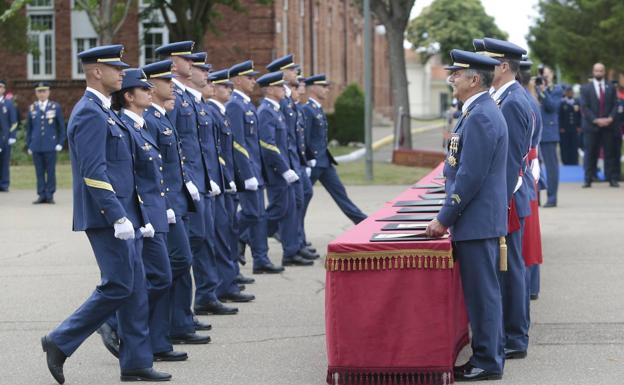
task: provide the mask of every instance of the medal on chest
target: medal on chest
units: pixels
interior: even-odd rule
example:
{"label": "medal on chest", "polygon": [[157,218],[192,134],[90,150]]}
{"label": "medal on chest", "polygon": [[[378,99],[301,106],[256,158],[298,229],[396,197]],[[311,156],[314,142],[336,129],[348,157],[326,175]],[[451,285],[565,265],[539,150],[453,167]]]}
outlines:
{"label": "medal on chest", "polygon": [[456,156],[458,152],[459,146],[459,138],[460,138],[459,134],[453,133],[451,136],[449,143],[449,154],[447,158],[447,163],[452,167],[456,167],[458,162]]}

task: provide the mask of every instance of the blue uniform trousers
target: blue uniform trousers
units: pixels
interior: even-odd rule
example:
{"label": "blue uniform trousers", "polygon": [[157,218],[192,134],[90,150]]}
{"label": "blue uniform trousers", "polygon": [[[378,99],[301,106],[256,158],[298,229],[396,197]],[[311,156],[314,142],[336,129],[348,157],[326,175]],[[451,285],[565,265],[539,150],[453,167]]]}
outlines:
{"label": "blue uniform trousers", "polygon": [[175,336],[195,332],[192,308],[193,286],[191,272],[192,259],[193,259],[187,231],[187,219],[176,215],[176,223],[169,225],[169,231],[167,234],[167,244],[171,267],[172,277],[172,284],[170,290],[170,335]]}
{"label": "blue uniform trousers", "polygon": [[234,281],[238,273],[237,268],[237,264],[232,260],[231,243],[231,237],[230,212],[226,203],[226,198],[224,193],[215,197],[215,252],[217,260],[217,266],[220,279],[220,283],[216,290],[217,296],[239,293],[240,289]]}
{"label": "blue uniform trousers", "polygon": [[295,186],[298,182],[288,185],[268,185],[267,192],[269,203],[267,210],[267,231],[270,236],[279,231],[283,252],[283,258],[293,257],[301,248],[299,236],[299,223],[298,214],[296,206],[296,197]]}
{"label": "blue uniform trousers", "polygon": [[529,281],[530,279],[529,293],[532,295],[538,295],[540,291],[540,264],[536,264],[529,267]]}
{"label": "blue uniform trousers", "polygon": [[547,177],[547,203],[557,203],[557,195],[559,180],[559,161],[557,155],[557,146],[558,142],[544,142],[540,144],[540,152],[543,158]]}
{"label": "blue uniform trousers", "polygon": [[303,246],[305,246],[305,242],[307,242],[307,239],[305,231],[305,219],[308,207],[311,200],[313,196],[313,188],[312,183],[310,179],[304,171],[301,176],[300,181],[302,185],[303,193],[303,204],[302,211],[300,215],[301,226],[301,230],[303,238]]}
{"label": "blue uniform trousers", "polygon": [[503,314],[501,292],[498,275],[499,271],[499,242],[498,238],[485,239],[453,242],[453,249],[454,257],[459,263],[465,302],[472,331],[472,337],[471,346],[474,353],[469,362],[476,367],[495,373],[503,373],[504,359],[503,343],[504,339],[503,328]]}
{"label": "blue uniform trousers", "polygon": [[366,215],[350,200],[344,187],[336,172],[335,167],[330,164],[329,167],[316,167],[312,168],[311,179],[312,184],[315,184],[318,179],[345,215],[356,224],[366,219]]}
{"label": "blue uniform trousers", "polygon": [[228,225],[229,235],[230,258],[234,264],[236,275],[240,274],[240,267],[238,263],[238,245],[239,237],[237,212],[238,208],[238,200],[237,193],[225,193],[224,195],[225,205],[229,219],[229,227]]}
{"label": "blue uniform trousers", "polygon": [[293,185],[295,196],[295,204],[297,223],[297,243],[299,249],[304,248],[306,240],[305,237],[305,233],[303,225],[303,220],[304,198],[304,189],[301,174],[304,174],[306,172],[301,172],[299,181],[295,182]]}
{"label": "blue uniform trousers", "polygon": [[50,333],[49,337],[65,355],[70,356],[80,345],[85,340],[116,312],[119,324],[118,331],[120,339],[120,365],[122,369],[127,370],[152,367],[153,356],[150,340],[148,323],[149,313],[145,274],[141,256],[142,240],[138,231],[135,239],[126,241],[115,238],[113,228],[85,230],[93,250],[101,275],[101,282],[82,306]]}
{"label": "blue uniform trousers", "polygon": [[264,188],[260,187],[257,191],[243,191],[239,193],[239,202],[242,209],[237,213],[240,240],[250,245],[253,258],[253,264],[256,268],[264,266],[272,262],[268,257],[267,228],[267,222],[264,197]]}
{"label": "blue uniform trousers", "polygon": [[505,272],[500,272],[500,278],[503,297],[503,308],[505,339],[505,348],[515,350],[526,351],[528,347],[529,316],[527,307],[528,301],[527,297],[528,291],[526,287],[526,277],[527,273],[522,254],[522,236],[524,225],[524,217],[520,221],[521,225],[520,229],[506,236],[506,240],[508,251],[508,270]]}
{"label": "blue uniform trousers", "polygon": [[0,190],[8,190],[10,182],[10,170],[11,146],[7,145],[9,143],[0,144],[0,149],[2,150],[0,153]]}
{"label": "blue uniform trousers", "polygon": [[207,194],[203,194],[200,201],[196,203],[197,211],[189,213],[189,235],[191,248],[193,255],[193,276],[195,280],[195,306],[212,302],[217,301],[216,290],[220,282],[214,246],[215,240],[214,215],[214,198]]}
{"label": "blue uniform trousers", "polygon": [[37,194],[44,199],[52,199],[56,188],[55,168],[57,155],[55,151],[48,151],[44,152],[33,152],[32,156],[36,174],[37,182]]}

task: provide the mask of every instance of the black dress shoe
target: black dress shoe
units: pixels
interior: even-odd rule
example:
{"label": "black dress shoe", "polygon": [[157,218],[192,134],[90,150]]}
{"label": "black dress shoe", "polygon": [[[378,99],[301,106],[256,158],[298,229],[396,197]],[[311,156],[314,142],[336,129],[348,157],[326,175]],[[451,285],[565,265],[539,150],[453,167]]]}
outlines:
{"label": "black dress shoe", "polygon": [[254,273],[252,274],[278,274],[284,271],[284,267],[282,266],[276,266],[271,263],[270,264],[258,267],[254,267],[252,272]]}
{"label": "black dress shoe", "polygon": [[230,307],[226,306],[222,303],[218,301],[212,301],[214,302],[209,302],[205,304],[199,305],[195,305],[194,310],[195,314],[202,315],[207,315],[211,314],[216,315],[232,315],[238,313],[238,308]]}
{"label": "black dress shoe", "polygon": [[154,361],[184,361],[188,359],[188,356],[186,352],[174,351],[170,351],[166,352],[154,353],[153,358]]}
{"label": "black dress shoe", "polygon": [[237,284],[237,286],[239,290],[240,292],[241,290],[241,292],[246,290],[246,286],[243,284]]}
{"label": "black dress shoe", "polygon": [[37,197],[39,198],[31,203],[36,204],[43,204],[47,202],[45,198],[41,197]]}
{"label": "black dress shoe", "polygon": [[552,202],[548,202],[543,205],[544,208],[549,208],[556,207],[557,205],[556,203]]}
{"label": "black dress shoe", "polygon": [[193,317],[194,327],[196,331],[208,331],[212,330],[212,325],[207,323],[201,322],[197,317]]}
{"label": "black dress shoe", "polygon": [[458,382],[481,381],[484,380],[497,380],[502,379],[502,374],[489,372],[485,370],[475,367],[469,363],[454,369],[455,380]]}
{"label": "black dress shoe", "polygon": [[239,240],[238,243],[238,261],[242,266],[246,265],[246,256],[245,258],[246,243],[243,242]]}
{"label": "black dress shoe", "polygon": [[311,242],[307,241],[305,243],[306,248],[307,247],[311,247],[312,246]]}
{"label": "black dress shoe", "polygon": [[55,202],[53,198],[48,198],[46,201],[47,204],[55,204]]}
{"label": "black dress shoe", "polygon": [[185,344],[192,345],[207,344],[211,342],[211,337],[207,336],[200,335],[196,333],[188,333],[179,335],[170,336],[170,342],[173,344]]}
{"label": "black dress shoe", "polygon": [[582,188],[590,188],[591,186],[591,182],[584,182],[584,185],[583,183]]}
{"label": "black dress shoe", "polygon": [[314,260],[320,258],[320,256],[319,254],[310,252],[308,249],[304,248],[300,249],[297,254],[302,257],[309,260]]}
{"label": "black dress shoe", "polygon": [[530,300],[537,300],[539,298],[539,294],[530,294]]}
{"label": "black dress shoe", "polygon": [[41,340],[42,348],[46,355],[47,365],[50,372],[53,377],[59,384],[63,384],[65,380],[63,372],[63,366],[65,361],[67,357],[47,336],[43,336]]}
{"label": "black dress shoe", "polygon": [[103,343],[106,348],[114,357],[119,358],[119,338],[115,330],[112,329],[110,325],[109,326],[106,322],[99,327],[96,333],[100,334]]}
{"label": "black dress shoe", "polygon": [[620,187],[620,185],[618,181],[617,180],[613,180],[609,182],[610,187],[614,187],[616,188]]}
{"label": "black dress shoe", "polygon": [[171,374],[166,373],[157,371],[152,368],[145,368],[147,369],[125,370],[121,371],[121,382],[144,381],[151,381],[155,382],[164,381],[168,381],[172,378]]}
{"label": "black dress shoe", "polygon": [[219,297],[220,302],[230,302],[243,303],[253,301],[255,298],[255,296],[251,294],[239,293],[229,293]]}
{"label": "black dress shoe", "polygon": [[254,278],[246,277],[239,273],[235,279],[234,282],[238,284],[251,284],[255,283],[255,279]]}
{"label": "black dress shoe", "polygon": [[508,349],[504,349],[505,357],[505,359],[523,359],[527,357],[527,351],[516,350]]}
{"label": "black dress shoe", "polygon": [[300,254],[295,254],[295,255],[287,258],[283,258],[282,263],[283,266],[309,266],[313,265],[313,261],[305,258],[299,255]]}
{"label": "black dress shoe", "polygon": [[308,251],[312,253],[316,253],[317,251],[317,249],[313,247],[306,245],[305,247]]}

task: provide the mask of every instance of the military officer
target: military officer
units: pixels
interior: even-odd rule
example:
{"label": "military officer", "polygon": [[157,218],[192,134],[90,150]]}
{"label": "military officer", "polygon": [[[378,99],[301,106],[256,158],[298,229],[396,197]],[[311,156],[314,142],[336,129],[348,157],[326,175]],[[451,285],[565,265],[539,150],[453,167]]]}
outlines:
{"label": "military officer", "polygon": [[10,172],[11,146],[15,145],[18,124],[19,120],[17,110],[12,100],[6,99],[5,94],[7,84],[5,80],[0,80],[0,192],[6,192],[9,190],[10,178]]}
{"label": "military officer", "polygon": [[505,355],[506,359],[525,358],[527,354],[528,344],[529,315],[526,282],[526,271],[522,250],[522,235],[525,218],[530,215],[530,191],[532,187],[523,182],[522,176],[527,170],[527,159],[531,141],[532,128],[531,107],[522,88],[514,78],[519,70],[519,63],[526,50],[512,43],[492,38],[484,38],[483,41],[486,51],[502,63],[495,69],[493,83],[493,98],[499,106],[507,124],[509,139],[507,162],[507,196],[509,204],[509,226],[506,242],[508,250],[508,270],[501,273],[501,282],[503,297],[503,308],[505,331]]}
{"label": "military officer", "polygon": [[35,88],[35,93],[38,100],[29,107],[26,126],[26,145],[28,149],[28,153],[32,155],[36,173],[38,199],[32,203],[36,204],[47,203],[54,204],[53,196],[56,189],[55,167],[56,163],[56,153],[62,150],[65,139],[65,124],[61,107],[58,103],[49,100],[50,92],[50,85],[45,82],[38,82]]}
{"label": "military officer", "polygon": [[205,344],[210,342],[210,337],[194,333],[198,330],[212,330],[211,325],[201,322],[194,318],[192,310],[192,279],[191,274],[192,254],[187,233],[188,212],[195,209],[194,203],[185,186],[190,180],[180,153],[177,130],[170,120],[165,106],[168,101],[175,101],[175,95],[173,89],[171,66],[172,60],[164,60],[147,65],[142,68],[148,79],[154,86],[152,94],[152,105],[145,110],[143,115],[147,129],[155,140],[162,156],[163,178],[163,183],[167,200],[169,205],[168,220],[167,245],[172,275],[172,282],[170,292],[170,326],[169,335],[172,343],[197,344]]}
{"label": "military officer", "polygon": [[500,257],[500,240],[507,232],[507,208],[506,167],[508,142],[507,125],[501,113],[488,93],[493,77],[494,68],[500,64],[498,60],[483,55],[455,49],[451,51],[452,64],[445,68],[451,72],[449,79],[453,89],[453,96],[463,103],[461,116],[458,120],[449,140],[447,157],[444,168],[446,199],[437,217],[429,223],[426,232],[429,236],[443,236],[449,228],[453,239],[453,255],[459,265],[465,301],[472,330],[472,356],[467,363],[455,369],[455,380],[460,381],[493,380],[502,378],[504,365],[503,344],[503,315],[500,284],[498,277]]}
{"label": "military officer", "polygon": [[123,45],[110,45],[97,47],[81,52],[78,56],[82,61],[87,83],[86,92],[74,108],[68,124],[68,138],[73,177],[74,208],[73,231],[85,231],[94,252],[101,273],[101,283],[82,306],[50,333],[42,338],[42,346],[46,355],[48,368],[57,382],[64,383],[63,363],[85,340],[116,312],[119,325],[119,337],[123,342],[119,351],[122,381],[169,380],[171,375],[153,370],[153,355],[149,337],[148,320],[149,312],[145,276],[141,253],[141,234],[138,227],[146,227],[149,221],[137,194],[132,136],[111,109],[110,95],[121,88],[123,75],[122,68],[129,66],[121,60]]}
{"label": "military officer", "polygon": [[264,97],[258,109],[258,135],[260,139],[261,153],[266,176],[267,192],[269,203],[267,211],[269,234],[279,231],[283,251],[282,266],[292,265],[303,266],[313,265],[312,261],[307,259],[298,253],[300,246],[298,234],[298,221],[295,198],[295,189],[293,185],[299,180],[299,176],[292,168],[292,159],[289,154],[288,132],[284,116],[280,109],[280,103],[284,96],[285,91],[283,85],[284,81],[282,72],[277,71],[266,74],[257,79],[257,84],[261,87]]}
{"label": "military officer", "polygon": [[[564,96],[560,105],[559,114],[559,125],[561,141],[560,144],[561,160],[564,165],[578,165],[578,159],[579,137],[581,123],[580,104],[578,100],[574,96],[573,88],[567,86],[564,92]],[[618,105],[618,111],[622,108]]]}
{"label": "military officer", "polygon": [[299,67],[294,61],[294,57],[291,53],[273,61],[267,67],[269,72],[281,71],[284,75],[284,88],[285,94],[280,103],[280,111],[283,115],[287,133],[288,153],[288,157],[291,167],[300,179],[290,186],[295,189],[296,214],[298,226],[297,237],[297,243],[299,247],[298,253],[302,258],[313,260],[321,256],[307,248],[303,226],[304,220],[304,212],[305,190],[309,188],[311,191],[311,183],[306,173],[307,164],[305,159],[300,157],[298,142],[298,127],[304,128],[304,122],[298,116],[297,110],[293,96],[291,86],[295,87],[299,84],[297,79]]}
{"label": "military officer", "polygon": [[309,166],[312,167],[311,176],[312,185],[319,180],[332,197],[344,214],[356,224],[366,219],[366,215],[350,200],[342,183],[334,167],[337,163],[327,148],[328,140],[328,131],[327,119],[322,107],[321,103],[326,97],[329,90],[329,84],[324,74],[316,74],[305,79],[306,92],[309,96],[304,109],[306,126],[305,132],[306,136],[306,144],[314,154],[314,158],[308,161]]}
{"label": "military officer", "polygon": [[235,173],[240,176],[241,183],[238,189],[238,193],[241,209],[238,214],[240,249],[238,254],[244,254],[245,244],[250,244],[253,261],[253,274],[277,274],[285,269],[281,266],[275,266],[268,257],[267,224],[264,196],[265,181],[258,134],[258,119],[256,111],[249,95],[253,92],[255,85],[255,78],[258,73],[250,59],[232,66],[229,70],[234,89],[230,100],[226,105],[226,115],[231,125],[233,140]]}

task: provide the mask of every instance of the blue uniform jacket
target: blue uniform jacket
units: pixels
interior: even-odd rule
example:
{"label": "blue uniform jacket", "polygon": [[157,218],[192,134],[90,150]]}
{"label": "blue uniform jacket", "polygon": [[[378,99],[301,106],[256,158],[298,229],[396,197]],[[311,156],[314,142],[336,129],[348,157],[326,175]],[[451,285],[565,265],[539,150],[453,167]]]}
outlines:
{"label": "blue uniform jacket", "polygon": [[13,104],[12,100],[7,100],[5,96],[0,103],[0,147],[6,144],[9,138],[16,138],[18,123],[19,120],[17,110]]}
{"label": "blue uniform jacket", "polygon": [[444,167],[446,199],[437,217],[443,225],[449,227],[454,241],[459,241],[500,237],[507,233],[507,161],[508,139],[507,125],[500,111],[490,96],[486,93],[480,96],[473,102],[457,124],[449,142],[449,150]]}
{"label": "blue uniform jacket", "polygon": [[317,160],[316,167],[329,167],[331,163],[337,165],[337,163],[327,148],[328,140],[328,125],[326,116],[322,108],[316,105],[312,100],[309,100],[304,107],[305,121],[306,146],[310,148],[313,158]]}
{"label": "blue uniform jacket", "polygon": [[302,166],[307,166],[307,160],[315,159],[311,150],[306,144],[306,123],[305,116],[304,105],[300,103],[296,103],[297,119],[297,147],[300,161]]}
{"label": "blue uniform jacket", "polygon": [[147,128],[143,128],[127,115],[120,113],[120,119],[133,137],[135,156],[135,177],[136,187],[149,221],[157,232],[168,232],[169,227],[166,214],[166,210],[170,208],[166,196],[166,188],[164,184],[163,167],[162,155],[160,154],[156,139],[150,134]]}
{"label": "blue uniform jacket", "polygon": [[500,97],[497,102],[506,121],[508,129],[508,136],[509,140],[507,166],[507,180],[508,202],[510,202],[512,197],[515,201],[517,213],[520,218],[526,217],[531,214],[530,203],[530,193],[529,186],[524,182],[520,189],[515,193],[513,192],[520,174],[527,172],[527,156],[531,142],[531,134],[533,125],[531,115],[531,108],[522,87],[516,82],[507,88]]}
{"label": "blue uniform jacket", "polygon": [[39,108],[39,101],[30,105],[26,126],[26,144],[29,149],[34,152],[46,152],[55,151],[55,146],[64,144],[66,135],[65,132],[65,124],[61,108],[59,104],[49,100],[44,111]]}
{"label": "blue uniform jacket", "polygon": [[538,96],[541,104],[540,108],[543,125],[542,142],[559,142],[560,138],[559,131],[559,117],[558,119],[559,110],[563,95],[563,90],[560,85],[556,85],[551,89],[547,89]]}
{"label": "blue uniform jacket", "polygon": [[202,158],[209,180],[211,180],[218,184],[221,190],[224,191],[223,175],[219,161],[220,151],[218,145],[218,138],[216,135],[216,129],[214,119],[210,111],[206,102],[202,100],[195,100],[194,106],[198,117],[198,136],[200,144]]}
{"label": "blue uniform jacket", "polygon": [[143,116],[146,121],[147,128],[152,137],[156,139],[156,143],[162,156],[162,162],[165,192],[169,205],[178,216],[184,216],[190,211],[195,211],[195,207],[190,195],[185,185],[190,180],[186,171],[186,167],[182,159],[181,153],[178,141],[177,131],[169,119],[168,115],[164,115],[152,106],[145,110]]}
{"label": "blue uniform jacket", "polygon": [[230,122],[233,137],[234,155],[234,162],[236,171],[241,177],[243,181],[253,177],[257,178],[260,187],[264,185],[262,160],[258,135],[258,119],[254,105],[246,100],[236,92],[233,92],[229,102],[226,105],[226,115]]}
{"label": "blue uniform jacket", "polygon": [[224,182],[227,188],[229,188],[229,183],[234,181],[238,188],[244,182],[235,176],[233,142],[232,133],[229,120],[226,115],[227,114],[221,112],[220,107],[211,101],[208,100],[207,107],[212,116],[215,127],[215,132],[218,137],[219,157],[219,161],[223,174]]}
{"label": "blue uniform jacket", "polygon": [[284,117],[287,131],[288,149],[288,155],[291,168],[299,174],[301,171],[301,163],[298,152],[297,140],[298,116],[295,104],[291,97],[284,97],[280,102],[280,110]]}
{"label": "blue uniform jacket", "polygon": [[292,168],[290,164],[290,159],[288,155],[288,133],[284,117],[279,108],[267,100],[263,100],[260,105],[258,110],[259,124],[259,135],[263,161],[269,185],[286,185],[287,183],[282,176],[283,173]]}
{"label": "blue uniform jacket", "polygon": [[[541,140],[542,128],[543,128],[539,104],[528,91],[526,88],[523,88],[527,100],[531,109],[531,117],[533,125],[531,129],[530,149],[537,148]],[[529,167],[523,174],[523,184],[527,185],[520,187],[526,189],[531,201],[536,199],[537,195],[534,187],[535,181]]]}
{"label": "blue uniform jacket", "polygon": [[83,231],[88,229],[112,227],[115,221],[126,216],[137,229],[149,222],[137,195],[134,168],[134,157],[132,136],[113,112],[102,105],[100,99],[88,90],[73,109],[68,124],[68,141],[72,166],[73,186],[73,231]]}
{"label": "blue uniform jacket", "polygon": [[[580,130],[581,123],[580,104],[578,100],[574,99],[573,103],[569,103],[564,100],[560,105],[559,118],[559,125],[561,130],[570,133],[576,133],[578,128]],[[619,108],[620,114],[624,111],[624,109],[621,103]],[[619,122],[622,122],[621,118]]]}

